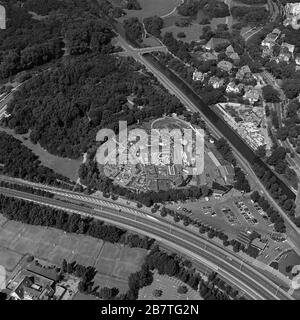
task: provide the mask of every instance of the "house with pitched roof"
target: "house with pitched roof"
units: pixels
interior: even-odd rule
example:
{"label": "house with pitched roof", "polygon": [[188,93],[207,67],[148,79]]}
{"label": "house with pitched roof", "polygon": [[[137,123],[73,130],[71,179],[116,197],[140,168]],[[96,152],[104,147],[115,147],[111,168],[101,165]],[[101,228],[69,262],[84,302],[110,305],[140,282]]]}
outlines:
{"label": "house with pitched roof", "polygon": [[229,71],[230,73],[233,67],[233,64],[230,62],[225,60],[221,60],[223,61],[220,61],[217,65],[218,68],[224,71],[229,73]]}
{"label": "house with pitched roof", "polygon": [[206,44],[204,47],[206,48],[204,49],[211,50],[215,50],[217,47],[222,46],[228,44],[229,44],[229,40],[221,38],[212,37]]}
{"label": "house with pitched roof", "polygon": [[233,45],[231,45],[226,48],[225,53],[228,58],[232,59],[234,63],[238,63],[240,60],[240,58],[238,54],[237,54],[232,46]]}

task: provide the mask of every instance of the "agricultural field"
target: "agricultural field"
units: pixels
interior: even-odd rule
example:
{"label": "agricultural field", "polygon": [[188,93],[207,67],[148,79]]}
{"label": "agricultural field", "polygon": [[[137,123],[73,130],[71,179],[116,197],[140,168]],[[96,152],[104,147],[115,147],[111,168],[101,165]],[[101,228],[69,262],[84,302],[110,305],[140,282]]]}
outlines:
{"label": "agricultural field", "polygon": [[0,265],[4,266],[8,272],[12,272],[24,255],[29,254],[54,264],[60,265],[63,259],[70,261],[76,261],[80,264],[87,266],[93,266],[97,269],[98,273],[95,278],[95,283],[101,286],[118,287],[120,291],[125,292],[128,288],[128,278],[130,274],[139,270],[147,253],[144,249],[126,247],[119,245],[115,245],[87,236],[72,234],[68,234],[56,229],[27,225],[14,221],[3,221],[1,217],[0,222],[3,222],[0,228]]}
{"label": "agricultural field", "polygon": [[[183,282],[177,279],[169,277],[165,275],[159,275],[156,271],[154,274],[154,279],[153,283],[149,286],[142,288],[139,293],[139,300],[203,300],[197,292],[188,287],[188,292],[185,294],[181,294],[177,292],[179,286],[185,285]],[[159,297],[155,297],[153,294],[153,290],[162,290],[162,295]]]}

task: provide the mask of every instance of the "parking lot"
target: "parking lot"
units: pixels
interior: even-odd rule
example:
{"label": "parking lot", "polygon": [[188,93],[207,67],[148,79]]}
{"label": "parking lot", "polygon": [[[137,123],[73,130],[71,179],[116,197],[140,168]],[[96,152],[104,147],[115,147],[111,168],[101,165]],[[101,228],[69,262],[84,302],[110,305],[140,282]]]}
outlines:
{"label": "parking lot", "polygon": [[254,230],[263,235],[266,235],[274,231],[271,223],[267,218],[266,214],[262,210],[257,204],[253,203],[249,196],[243,196],[239,195],[233,196],[227,195],[218,200],[213,197],[210,197],[207,202],[204,198],[197,201],[189,201],[185,203],[177,204],[171,204],[167,206],[169,208],[198,220],[199,220],[206,224],[224,231],[229,235],[235,236],[242,232]]}

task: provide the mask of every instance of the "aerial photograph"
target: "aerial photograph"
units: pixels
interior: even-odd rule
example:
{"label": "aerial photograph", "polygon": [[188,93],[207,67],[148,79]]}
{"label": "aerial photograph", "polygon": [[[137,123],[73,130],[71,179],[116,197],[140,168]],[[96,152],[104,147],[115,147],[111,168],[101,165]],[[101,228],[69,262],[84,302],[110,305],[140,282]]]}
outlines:
{"label": "aerial photograph", "polygon": [[92,302],[97,308],[98,316],[114,315],[116,319],[147,315],[199,315],[207,300],[300,300],[300,0],[0,0],[0,305],[8,304],[13,309],[11,300],[64,300]]}

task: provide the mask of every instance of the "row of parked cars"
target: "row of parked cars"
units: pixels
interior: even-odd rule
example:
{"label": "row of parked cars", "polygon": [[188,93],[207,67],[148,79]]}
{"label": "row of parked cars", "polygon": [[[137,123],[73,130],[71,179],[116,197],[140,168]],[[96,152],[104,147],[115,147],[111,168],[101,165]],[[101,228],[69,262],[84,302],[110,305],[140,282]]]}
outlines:
{"label": "row of parked cars", "polygon": [[250,210],[243,201],[238,201],[234,203],[238,208],[240,212],[248,223],[251,225],[254,225],[258,223],[257,219],[251,214]]}
{"label": "row of parked cars", "polygon": [[240,224],[240,223],[235,215],[230,208],[222,208],[221,210],[225,216],[230,225],[236,225]]}

